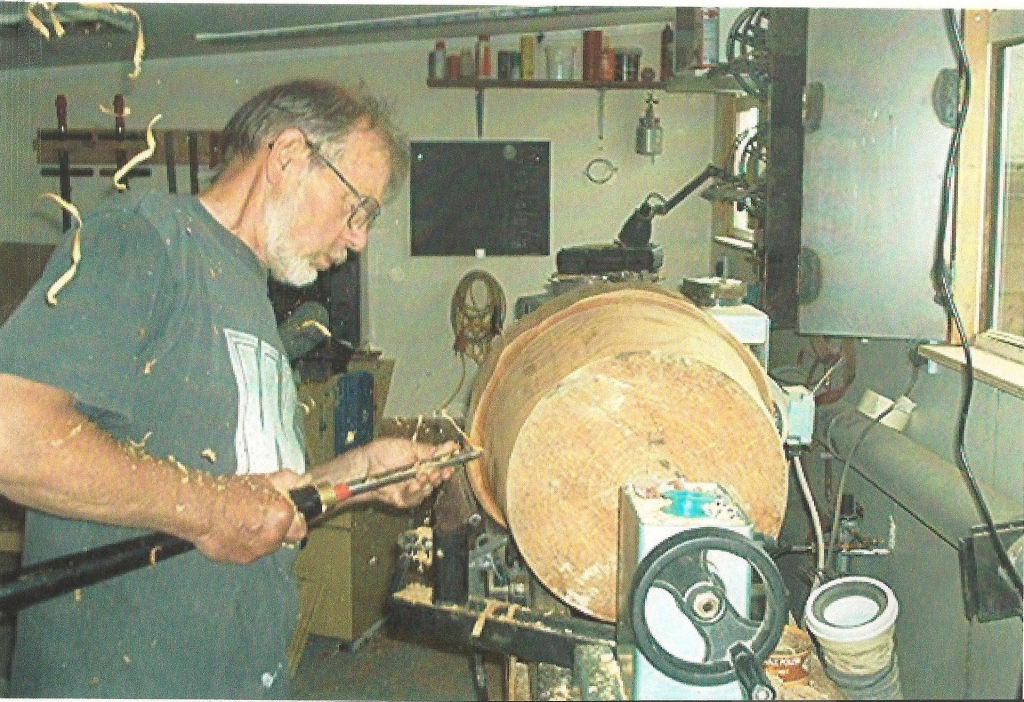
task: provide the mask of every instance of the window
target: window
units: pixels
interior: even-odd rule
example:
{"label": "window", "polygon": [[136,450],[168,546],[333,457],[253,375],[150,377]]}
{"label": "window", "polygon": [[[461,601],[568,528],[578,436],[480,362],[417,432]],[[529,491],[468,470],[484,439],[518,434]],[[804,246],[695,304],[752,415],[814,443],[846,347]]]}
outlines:
{"label": "window", "polygon": [[704,197],[714,203],[713,224],[715,242],[729,249],[738,250],[747,258],[755,280],[759,279],[759,260],[760,256],[765,183],[764,179],[767,156],[765,145],[765,131],[761,111],[761,104],[757,99],[747,96],[722,96],[720,104],[719,126],[716,140],[718,156],[715,161],[726,168],[736,178],[732,184],[715,183],[703,192]]}
{"label": "window", "polygon": [[954,296],[975,346],[1018,363],[1014,375],[1024,378],[1024,299],[1024,10],[967,10],[965,41],[971,63],[972,93],[959,166],[959,176],[956,189],[957,227],[954,264]]}
{"label": "window", "polygon": [[989,246],[990,266],[984,312],[988,336],[1003,343],[1019,347],[1024,346],[1024,40],[1014,44],[994,47],[994,85],[998,110],[994,120],[994,137],[992,223]]}

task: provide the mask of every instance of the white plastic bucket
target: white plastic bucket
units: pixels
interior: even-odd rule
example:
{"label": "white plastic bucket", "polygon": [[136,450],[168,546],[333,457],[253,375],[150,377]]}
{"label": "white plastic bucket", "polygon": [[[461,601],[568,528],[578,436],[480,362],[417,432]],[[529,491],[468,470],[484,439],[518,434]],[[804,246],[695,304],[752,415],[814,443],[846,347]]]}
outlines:
{"label": "white plastic bucket", "polygon": [[849,576],[828,582],[811,592],[805,607],[806,627],[818,642],[824,661],[826,672],[854,698],[896,699],[901,698],[895,656],[895,624],[898,614],[898,602],[893,592],[885,583],[869,577]]}

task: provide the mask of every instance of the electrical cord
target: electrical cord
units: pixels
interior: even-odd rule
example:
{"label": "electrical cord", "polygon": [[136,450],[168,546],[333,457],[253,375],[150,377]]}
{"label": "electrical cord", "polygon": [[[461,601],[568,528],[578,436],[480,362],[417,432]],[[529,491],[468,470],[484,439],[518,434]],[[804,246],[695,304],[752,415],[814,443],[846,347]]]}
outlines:
{"label": "electrical cord", "polygon": [[791,459],[798,482],[809,510],[815,537],[817,564],[816,573],[812,585],[812,589],[816,588],[824,574],[826,562],[825,556],[823,531],[818,510],[808,483],[804,469],[798,455],[794,454]]}
{"label": "electrical cord", "polygon": [[446,409],[462,389],[466,376],[466,357],[473,359],[478,365],[482,363],[490,349],[491,341],[501,333],[506,313],[506,297],[500,284],[491,274],[481,270],[473,270],[463,276],[453,294],[450,310],[450,319],[455,338],[453,348],[460,357],[461,367],[460,379],[456,388],[437,411]]}
{"label": "electrical cord", "polygon": [[[896,402],[887,408],[872,419],[870,423],[863,428],[850,449],[840,474],[833,514],[833,521],[824,560],[826,567],[830,564],[835,551],[838,536],[842,497],[845,486],[846,477],[854,456],[869,432],[896,408]],[[921,364],[914,363],[910,382],[902,396],[909,398],[919,379],[919,371]],[[842,414],[837,414],[830,423],[826,433],[826,444],[829,451],[836,455],[836,452],[831,440],[831,432],[835,422]]]}
{"label": "electrical cord", "polygon": [[947,33],[955,55],[960,81],[960,94],[955,124],[946,160],[941,195],[939,220],[933,266],[931,272],[932,282],[936,289],[936,302],[942,306],[955,326],[964,356],[965,369],[962,394],[955,439],[955,456],[959,469],[966,479],[974,502],[988,529],[991,541],[1000,563],[1019,595],[1024,596],[1024,584],[1016,571],[998,534],[988,505],[969,464],[965,447],[965,431],[973,391],[974,377],[973,358],[962,319],[950,288],[950,272],[945,260],[946,236],[951,227],[955,231],[955,217],[951,217],[950,202],[958,171],[957,165],[963,129],[970,100],[971,76],[963,35],[964,10],[958,24],[955,11],[947,8],[943,13]]}

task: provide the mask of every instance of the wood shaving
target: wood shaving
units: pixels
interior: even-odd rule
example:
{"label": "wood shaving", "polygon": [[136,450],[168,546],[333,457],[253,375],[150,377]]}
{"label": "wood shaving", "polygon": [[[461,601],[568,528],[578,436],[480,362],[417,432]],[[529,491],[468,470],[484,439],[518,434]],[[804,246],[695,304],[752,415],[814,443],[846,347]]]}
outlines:
{"label": "wood shaving", "polygon": [[67,441],[74,438],[82,431],[85,422],[81,422],[72,429],[67,436],[62,439],[53,440],[49,443],[54,448],[62,446]]}
{"label": "wood shaving", "polygon": [[79,211],[74,205],[66,201],[57,194],[47,192],[40,197],[52,199],[72,216],[75,221],[75,229],[71,255],[72,261],[70,268],[53,283],[46,291],[46,301],[51,306],[57,306],[57,295],[76,274],[78,265],[82,258],[81,247],[81,237],[82,221]]}
{"label": "wood shaving", "polygon": [[104,114],[117,117],[118,116],[126,117],[132,114],[131,108],[127,106],[124,107],[123,112],[117,113],[114,109],[100,103],[98,106],[100,112]]}
{"label": "wood shaving", "polygon": [[157,546],[150,550],[149,558],[149,562],[151,567],[155,567],[157,563],[157,557],[161,547]]}
{"label": "wood shaving", "polygon": [[207,448],[201,451],[201,456],[211,463],[216,463],[217,459],[217,456],[215,452],[212,448]]}
{"label": "wood shaving", "polygon": [[329,338],[333,336],[330,331],[325,325],[318,321],[310,319],[305,321],[300,325],[299,329],[303,330],[311,326],[316,328],[320,333]]}
{"label": "wood shaving", "polygon": [[55,11],[56,2],[47,2],[41,4],[46,10],[49,16],[52,26],[53,24],[54,31],[58,38],[63,37],[66,32]]}
{"label": "wood shaving", "polygon": [[136,45],[133,57],[134,70],[128,74],[129,78],[135,79],[140,75],[142,59],[145,51],[145,41],[141,18],[134,9],[120,4],[95,2],[83,2],[80,6],[112,14],[127,14],[133,18],[136,28]]}
{"label": "wood shaving", "polygon": [[53,2],[30,2],[26,8],[25,17],[29,24],[48,41],[51,37],[50,31],[34,12],[37,8],[45,11],[57,37],[64,36],[65,30],[60,19],[62,15],[65,21],[80,21],[87,22],[106,21],[123,29],[129,29],[119,16],[129,15],[136,31],[136,43],[133,58],[134,69],[128,77],[134,79],[140,75],[142,59],[145,51],[145,41],[141,18],[134,9],[120,4],[101,2],[82,2],[73,7],[58,7],[59,3]]}
{"label": "wood shaving", "polygon": [[79,603],[82,599],[82,588],[78,588],[74,590],[74,601]]}
{"label": "wood shaving", "polygon": [[127,440],[127,442],[133,449],[141,450],[145,448],[145,445],[152,436],[154,431],[148,431],[142,438],[138,443],[130,439]]}
{"label": "wood shaving", "polygon": [[[134,156],[117,171],[113,176],[113,185],[120,192],[127,190],[127,186],[119,181],[139,163],[143,162],[151,157],[155,151],[156,147],[156,142],[153,132],[153,125],[162,118],[162,114],[157,114],[150,120],[146,134],[147,148]],[[125,114],[128,114],[127,108]]]}
{"label": "wood shaving", "polygon": [[143,371],[144,375],[151,375],[152,369],[156,363],[156,359],[150,359],[145,365]]}
{"label": "wood shaving", "polygon": [[448,414],[446,410],[441,409],[439,415],[450,422],[456,431],[470,448],[478,451],[483,452],[482,447],[476,446],[469,437],[458,424],[455,419]]}
{"label": "wood shaving", "polygon": [[[54,3],[40,2],[31,2],[25,9],[26,18],[30,25],[46,39],[50,39],[50,31],[42,21],[34,14],[33,10],[37,7],[48,11],[51,17],[55,19],[53,8]],[[63,28],[62,26],[58,36],[63,35]],[[57,25],[55,25],[55,32],[57,29]]]}
{"label": "wood shaving", "polygon": [[471,639],[475,639],[479,637],[486,622],[487,617],[491,615],[499,603],[492,600],[488,600],[484,608],[480,613],[477,618],[471,633]]}

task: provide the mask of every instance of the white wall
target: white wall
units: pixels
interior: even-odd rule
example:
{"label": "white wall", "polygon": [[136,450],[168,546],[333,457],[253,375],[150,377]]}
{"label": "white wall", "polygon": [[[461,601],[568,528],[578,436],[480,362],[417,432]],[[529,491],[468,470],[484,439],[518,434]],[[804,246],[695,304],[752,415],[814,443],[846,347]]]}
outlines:
{"label": "white wall", "polygon": [[[438,258],[409,256],[408,188],[386,207],[366,253],[368,312],[364,339],[398,361],[385,413],[404,417],[430,412],[447,398],[458,384],[460,366],[453,352],[448,312],[452,294],[462,274],[477,267],[491,272],[503,285],[510,313],[517,296],[542,291],[559,248],[574,244],[612,242],[624,220],[651,190],[669,196],[703,169],[712,156],[715,97],[708,95],[658,94],[657,113],[664,127],[664,153],[653,162],[633,152],[635,128],[645,105],[646,92],[610,90],[606,93],[603,144],[598,138],[598,93],[592,90],[492,90],[485,92],[484,138],[551,140],[551,257]],[[41,178],[31,145],[37,129],[55,127],[54,97],[63,92],[69,99],[69,127],[112,127],[112,118],[100,113],[98,104],[111,105],[115,93],[122,92],[131,111],[128,129],[143,129],[154,114],[163,114],[157,129],[221,128],[235,109],[260,88],[294,77],[319,76],[346,82],[365,80],[372,91],[393,101],[399,122],[412,140],[476,138],[474,91],[426,88],[426,61],[433,42],[413,42],[144,61],[140,78],[130,82],[128,61],[94,66],[0,72],[0,212],[0,241],[53,242],[58,236],[60,211],[38,194],[59,189],[55,178]],[[682,276],[710,274],[711,205],[695,195],[655,222],[653,241],[664,244],[666,284],[675,287]],[[641,46],[644,65],[657,66],[659,24],[605,28],[615,46]],[[73,181],[73,201],[84,211],[111,193],[109,181],[97,179]],[[583,176],[587,163],[597,155],[611,159],[619,170],[609,183],[597,186]],[[132,187],[166,189],[163,162],[158,156],[153,162],[154,178],[134,181]],[[517,37],[493,37],[494,50],[515,44]],[[179,192],[188,187],[187,165],[178,167]],[[580,37],[579,32],[552,32],[549,41]],[[468,39],[449,39],[449,51],[472,44]],[[466,398],[472,382],[469,378],[460,398]],[[462,414],[460,400],[449,411]]]}

